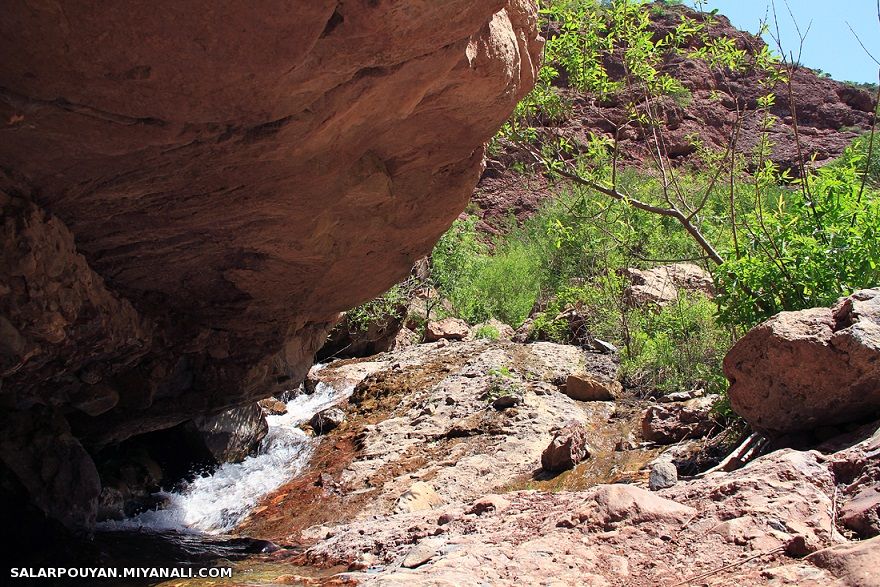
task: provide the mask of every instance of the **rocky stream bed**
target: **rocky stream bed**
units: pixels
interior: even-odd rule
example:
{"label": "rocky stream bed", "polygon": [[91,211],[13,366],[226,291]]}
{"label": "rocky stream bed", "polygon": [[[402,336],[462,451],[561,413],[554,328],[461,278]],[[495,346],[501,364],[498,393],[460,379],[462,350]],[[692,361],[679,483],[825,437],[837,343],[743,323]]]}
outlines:
{"label": "rocky stream bed", "polygon": [[[322,419],[301,427],[324,432],[311,438],[300,465],[286,469],[293,478],[252,489],[251,508],[234,526],[218,524],[194,534],[167,534],[168,524],[159,535],[132,529],[162,519],[180,520],[180,512],[144,514],[123,524],[128,533],[99,533],[109,557],[122,561],[138,541],[149,541],[152,551],[183,552],[190,564],[233,565],[232,580],[175,580],[162,585],[286,585],[291,584],[466,585],[877,585],[880,557],[873,516],[880,438],[878,425],[840,427],[838,436],[810,450],[775,449],[738,470],[697,476],[742,440],[730,431],[719,435],[710,410],[712,399],[683,394],[679,402],[636,398],[615,384],[616,365],[612,356],[559,344],[445,339],[359,359],[336,361],[313,371],[303,388],[314,394],[295,396],[286,409],[324,410]],[[603,400],[584,400],[584,384],[609,395]],[[663,479],[665,463],[674,463],[682,478]],[[270,437],[280,422],[304,422],[309,414],[300,412],[271,426]],[[548,457],[550,444],[556,446],[555,458]]]}

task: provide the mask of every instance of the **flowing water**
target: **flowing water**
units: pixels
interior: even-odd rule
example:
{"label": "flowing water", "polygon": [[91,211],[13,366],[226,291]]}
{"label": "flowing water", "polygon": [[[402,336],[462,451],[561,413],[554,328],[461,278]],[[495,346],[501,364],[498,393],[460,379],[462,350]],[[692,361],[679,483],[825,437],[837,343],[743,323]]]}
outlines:
{"label": "flowing water", "polygon": [[147,511],[128,519],[100,524],[99,529],[108,531],[129,530],[188,532],[213,535],[228,533],[245,518],[263,497],[300,473],[307,466],[315,441],[298,427],[316,413],[338,403],[350,395],[353,387],[338,390],[323,382],[318,384],[313,394],[297,396],[287,404],[287,413],[277,416],[267,416],[269,430],[256,454],[239,463],[226,463],[209,474],[198,477],[178,491],[160,493],[164,503],[163,509]]}

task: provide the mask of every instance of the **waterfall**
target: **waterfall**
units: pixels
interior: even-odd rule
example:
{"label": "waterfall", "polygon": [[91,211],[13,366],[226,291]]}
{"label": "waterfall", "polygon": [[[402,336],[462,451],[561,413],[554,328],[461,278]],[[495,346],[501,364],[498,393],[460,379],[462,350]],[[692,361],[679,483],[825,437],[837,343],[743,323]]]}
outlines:
{"label": "waterfall", "polygon": [[226,533],[242,522],[262,498],[302,472],[310,458],[316,441],[298,428],[316,413],[338,403],[352,394],[353,387],[337,390],[321,381],[312,395],[299,395],[287,403],[287,412],[282,415],[266,417],[269,429],[257,453],[238,463],[225,463],[211,473],[198,477],[179,490],[159,493],[164,503],[164,508],[143,512],[129,519],[101,523],[98,528],[106,530],[133,530],[195,532],[211,534]]}

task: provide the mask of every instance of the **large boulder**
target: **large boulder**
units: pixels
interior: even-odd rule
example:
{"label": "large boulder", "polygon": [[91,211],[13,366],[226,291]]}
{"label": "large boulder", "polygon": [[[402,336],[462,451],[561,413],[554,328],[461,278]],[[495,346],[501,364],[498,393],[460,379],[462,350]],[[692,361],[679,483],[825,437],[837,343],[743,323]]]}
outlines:
{"label": "large boulder", "polygon": [[704,398],[699,398],[681,403],[667,403],[651,406],[643,412],[641,422],[642,437],[646,440],[660,444],[669,444],[679,442],[686,439],[703,437],[709,434],[718,426],[712,416],[712,410],[718,395],[712,395]]}
{"label": "large boulder", "polygon": [[255,451],[269,430],[261,406],[255,403],[244,407],[231,409],[216,415],[196,418],[193,422],[197,437],[211,456],[219,463],[228,462],[239,462]]}
{"label": "large boulder", "polygon": [[624,270],[625,275],[631,283],[625,290],[624,295],[629,304],[635,306],[642,306],[653,304],[660,306],[664,306],[676,301],[680,290],[684,291],[699,292],[711,296],[714,290],[712,277],[706,270],[692,263],[677,263],[644,270],[632,268]]}
{"label": "large boulder", "polygon": [[567,396],[575,400],[582,401],[609,401],[617,399],[623,391],[622,385],[616,380],[609,380],[586,373],[574,373],[567,376],[564,391]]}
{"label": "large boulder", "polygon": [[434,342],[442,339],[451,340],[462,340],[468,337],[470,333],[470,328],[466,322],[460,319],[449,317],[441,320],[429,322],[426,327],[424,338],[426,342]]}
{"label": "large boulder", "polygon": [[832,308],[817,308],[794,312],[782,312],[751,330],[730,350],[723,363],[724,372],[730,383],[729,394],[732,408],[756,430],[771,435],[810,430],[817,427],[866,420],[880,412],[880,289],[867,289],[841,299]]}
{"label": "large boulder", "polygon": [[[462,211],[482,170],[484,146],[534,83],[541,51],[536,8],[530,0],[340,3],[334,0],[223,4],[199,0],[184,4],[170,0],[122,7],[89,0],[65,7],[17,1],[4,5],[0,28],[0,54],[17,56],[0,64],[0,205],[4,222],[0,228],[0,374],[3,411],[24,412],[36,405],[52,406],[70,425],[70,437],[92,452],[132,437],[253,402],[299,384],[339,313],[379,294],[401,279]],[[24,472],[19,454],[0,454],[11,470]],[[73,446],[62,423],[55,427],[62,445]]]}

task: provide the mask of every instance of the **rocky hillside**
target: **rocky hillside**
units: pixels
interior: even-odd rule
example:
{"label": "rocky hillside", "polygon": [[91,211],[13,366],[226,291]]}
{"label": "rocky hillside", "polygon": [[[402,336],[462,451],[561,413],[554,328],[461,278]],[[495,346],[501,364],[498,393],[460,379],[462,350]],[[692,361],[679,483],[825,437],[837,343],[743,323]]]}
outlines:
{"label": "rocky hillside", "polygon": [[[680,81],[686,90],[685,95],[664,100],[661,107],[666,128],[665,147],[673,161],[682,164],[695,162],[696,141],[712,148],[726,149],[734,138],[737,152],[749,154],[761,136],[760,117],[757,111],[758,98],[767,91],[761,84],[762,75],[754,66],[738,71],[710,67],[706,62],[668,53],[661,69]],[[773,146],[771,158],[783,168],[798,174],[800,156],[819,165],[836,157],[858,136],[870,128],[872,112],[876,106],[875,96],[863,89],[825,77],[806,67],[794,67],[791,79],[791,101],[788,84],[781,83],[773,87],[778,99],[770,111],[781,121],[768,134]],[[524,176],[510,168],[513,161],[521,160],[514,149],[506,149],[490,160],[474,197],[485,218],[504,219],[512,212],[521,218],[534,212],[542,199],[548,197],[545,183],[540,177]],[[571,110],[560,123],[536,117],[538,135],[560,135],[585,144],[591,132],[609,139],[614,138],[617,127],[627,119],[625,97],[600,100],[571,88],[563,71],[555,83]],[[724,15],[714,16],[709,29],[709,39],[730,39],[751,58],[767,45],[761,38],[735,28]],[[630,126],[618,135],[621,164],[644,166],[652,164],[649,142],[638,128]],[[685,6],[658,6],[650,10],[654,41],[663,38],[680,24],[683,15],[699,21],[703,17]],[[612,77],[622,71],[620,57],[616,54],[606,68]],[[556,23],[547,23],[543,34],[549,38],[559,33]],[[696,40],[684,48],[691,51],[701,46]],[[794,123],[796,118],[801,154],[799,155]]]}
{"label": "rocky hillside", "polygon": [[[91,458],[101,447],[249,403],[301,381],[339,312],[377,294],[401,278],[463,209],[482,170],[483,146],[533,84],[541,48],[533,2],[496,0],[489,2],[295,2],[250,6],[168,2],[110,7],[93,1],[70,6],[16,2],[4,7],[0,52],[9,56],[0,69],[0,205],[3,211],[0,266],[0,454],[5,506],[20,502],[24,493],[44,512],[72,527],[91,527],[102,483]],[[197,421],[196,428],[229,434],[222,424]]]}

